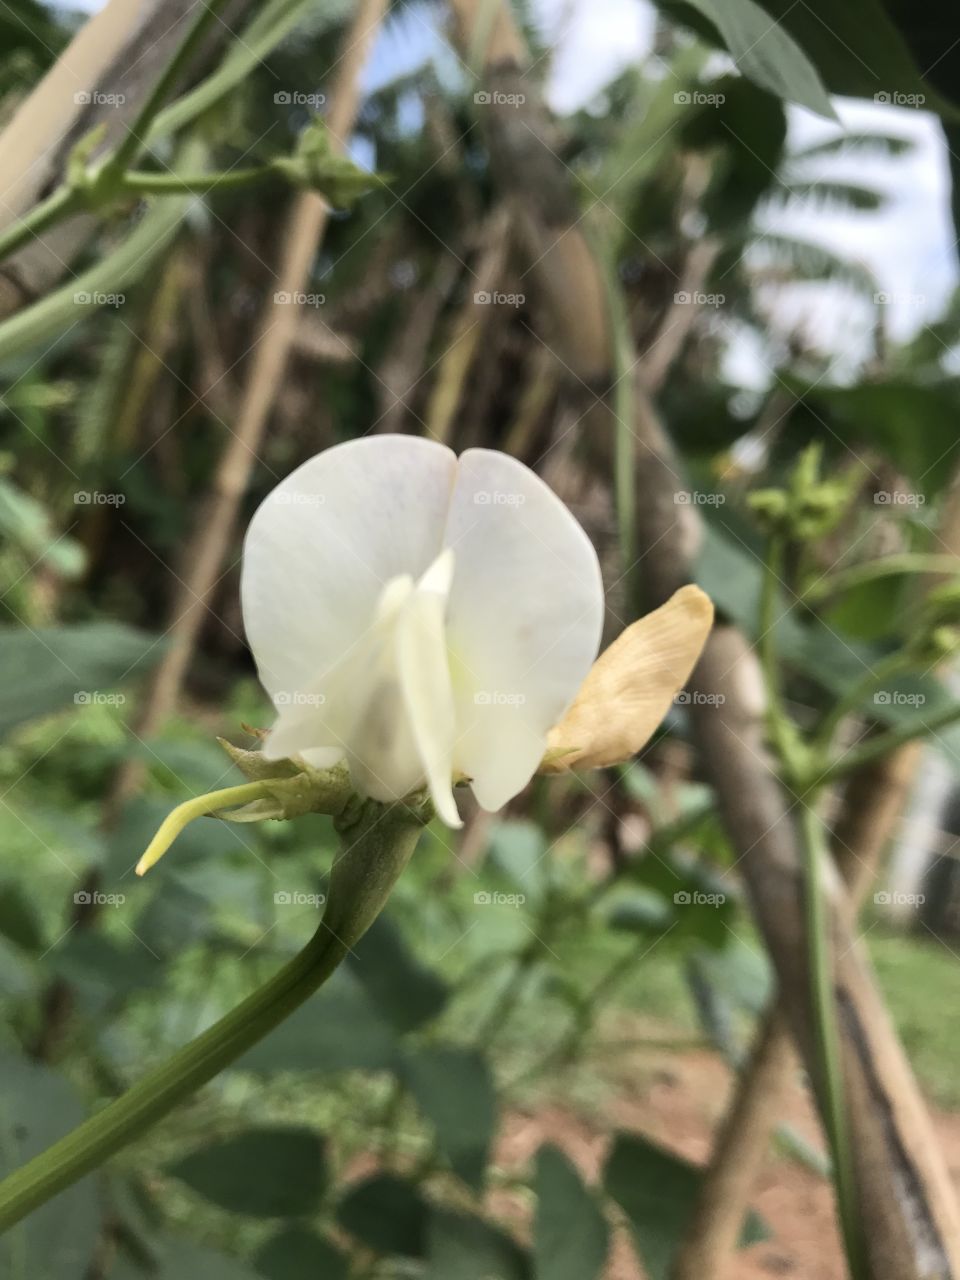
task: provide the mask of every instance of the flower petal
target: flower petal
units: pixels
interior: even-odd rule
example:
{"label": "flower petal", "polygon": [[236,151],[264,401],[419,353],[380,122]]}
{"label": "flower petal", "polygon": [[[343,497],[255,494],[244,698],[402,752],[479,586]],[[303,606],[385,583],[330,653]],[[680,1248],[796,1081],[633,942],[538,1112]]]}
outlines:
{"label": "flower petal", "polygon": [[[423,580],[401,613],[397,623],[397,665],[404,704],[415,744],[437,813],[447,825],[456,828],[462,826],[452,791],[454,727],[454,706],[445,635],[446,587],[450,580],[449,569],[434,566]],[[440,557],[452,569],[453,552],[447,551]],[[437,590],[426,589],[428,583],[438,586]]]}
{"label": "flower petal", "polygon": [[457,466],[455,454],[443,445],[408,435],[360,438],[333,447],[312,458],[280,482],[255,513],[244,543],[241,596],[245,630],[262,682],[272,696],[310,689],[354,648],[374,621],[376,606],[386,583],[402,574],[419,578],[438,557]]}
{"label": "flower petal", "polygon": [[597,653],[603,618],[603,591],[597,555],[585,533],[557,496],[532,471],[503,453],[475,448],[461,455],[444,542],[457,556],[448,609],[447,626],[457,731],[453,766],[470,777],[479,803],[486,809],[497,810],[526,785],[542,757],[547,732],[571,702]]}
{"label": "flower petal", "polygon": [[661,722],[679,690],[686,684],[703,648],[713,622],[713,604],[701,589],[689,584],[675,593],[663,606],[630,625],[596,661],[570,709],[548,736],[548,752],[540,771],[558,772],[573,768],[591,768],[616,763],[631,757],[645,745]]}

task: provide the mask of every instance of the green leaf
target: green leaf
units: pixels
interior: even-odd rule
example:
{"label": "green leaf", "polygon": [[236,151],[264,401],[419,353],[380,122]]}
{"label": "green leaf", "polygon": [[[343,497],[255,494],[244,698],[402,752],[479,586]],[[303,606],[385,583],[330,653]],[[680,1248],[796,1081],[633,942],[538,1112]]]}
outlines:
{"label": "green leaf", "polygon": [[[95,1177],[87,1177],[49,1201],[0,1237],[0,1274],[7,1280],[73,1280],[86,1274],[95,1248],[100,1226],[100,1210]],[[86,1117],[71,1085],[62,1077],[44,1067],[7,1053],[0,1055],[0,1176],[5,1176],[76,1127]]]}
{"label": "green leaf", "polygon": [[206,934],[210,921],[210,905],[205,898],[189,889],[171,876],[157,885],[156,890],[134,924],[135,935],[149,950],[162,957],[173,957],[191,944],[198,941]]}
{"label": "green leaf", "polygon": [[794,38],[753,0],[686,0],[687,4],[696,9],[716,26],[739,70],[761,87],[788,101],[797,103],[829,119],[837,119],[818,71]]}
{"label": "green leaf", "polygon": [[448,990],[442,979],[417,961],[406,945],[395,923],[389,916],[381,915],[349,955],[347,961],[348,968],[358,977],[376,1010],[401,1033],[411,1031],[434,1019],[443,1010],[448,998]]}
{"label": "green leaf", "polygon": [[439,1146],[456,1174],[471,1186],[479,1189],[483,1181],[490,1144],[496,1127],[497,1105],[495,1088],[489,1067],[483,1055],[476,1051],[441,1045],[428,1045],[407,1056],[403,1061],[401,1075],[424,1114],[433,1125]]}
{"label": "green leaf", "polygon": [[428,1266],[423,1280],[530,1280],[529,1258],[510,1237],[477,1217],[436,1210],[430,1217],[428,1233]]}
{"label": "green leaf", "polygon": [[0,934],[23,950],[29,952],[43,952],[47,947],[40,919],[35,907],[20,883],[9,880],[0,885]]}
{"label": "green leaf", "polygon": [[254,1263],[258,1273],[268,1280],[304,1280],[308,1277],[318,1280],[349,1280],[349,1260],[336,1248],[310,1230],[300,1227],[292,1227],[270,1238],[256,1253]]}
{"label": "green leaf", "polygon": [[[699,1168],[639,1135],[622,1133],[617,1136],[605,1168],[604,1183],[608,1192],[621,1206],[629,1219],[636,1245],[650,1280],[667,1280],[677,1248],[683,1238],[697,1201],[702,1173]],[[747,1216],[740,1247],[767,1238],[766,1228],[758,1217],[752,1213]]]}
{"label": "green leaf", "polygon": [[913,482],[918,492],[914,505],[895,506],[880,494],[875,497],[877,514],[915,515],[928,498],[940,492],[949,481],[960,458],[960,438],[956,426],[960,409],[960,399],[954,384],[920,383],[903,378],[848,387],[805,387],[801,384],[791,385],[810,410],[809,428],[817,437],[826,433],[828,449],[839,444],[846,453],[871,446],[881,451]]}
{"label": "green leaf", "polygon": [[560,1150],[550,1145],[543,1145],[537,1155],[536,1180],[537,1208],[535,1230],[535,1280],[593,1280],[600,1275],[608,1253],[609,1228],[595,1198],[584,1185],[577,1170]]}
{"label": "green leaf", "polygon": [[170,1167],[169,1174],[185,1182],[193,1190],[224,1209],[256,1217],[279,1217],[313,1213],[319,1207],[327,1179],[323,1141],[307,1128],[263,1127],[256,1128],[199,1149]]}
{"label": "green leaf", "polygon": [[524,820],[507,820],[496,823],[491,834],[486,867],[506,878],[513,885],[534,905],[541,900],[546,890],[549,865],[546,859],[547,839],[541,828],[535,823]]}
{"label": "green leaf", "polygon": [[237,1258],[205,1246],[167,1236],[151,1240],[157,1251],[156,1265],[148,1269],[140,1268],[128,1259],[120,1260],[108,1273],[108,1280],[196,1280],[254,1280],[259,1280],[258,1275]]}
{"label": "green leaf", "polygon": [[345,965],[332,975],[319,993],[240,1059],[238,1067],[260,1073],[280,1071],[303,1071],[329,1073],[353,1069],[390,1070],[397,1061],[398,1047],[395,1031],[375,1008],[358,980]]}
{"label": "green leaf", "polygon": [[159,958],[134,937],[122,944],[104,935],[103,931],[75,928],[48,955],[47,962],[51,969],[74,987],[90,1014],[94,1014],[136,992],[151,988],[163,980],[164,970]]}
{"label": "green leaf", "polygon": [[376,1174],[349,1188],[337,1209],[337,1217],[343,1228],[368,1247],[380,1253],[410,1257],[423,1257],[425,1248],[427,1205],[419,1191],[412,1183],[389,1174]]}
{"label": "green leaf", "polygon": [[5,734],[21,723],[91,699],[109,691],[160,658],[164,646],[154,637],[116,623],[94,623],[67,627],[30,630],[19,628],[0,628],[0,665],[5,675],[0,693],[0,734]]}

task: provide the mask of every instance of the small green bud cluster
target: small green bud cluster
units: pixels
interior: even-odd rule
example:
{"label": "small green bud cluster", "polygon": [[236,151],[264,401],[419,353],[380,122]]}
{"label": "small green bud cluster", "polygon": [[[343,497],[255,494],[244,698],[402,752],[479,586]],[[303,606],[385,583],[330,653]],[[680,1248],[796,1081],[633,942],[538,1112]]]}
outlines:
{"label": "small green bud cluster", "polygon": [[853,486],[846,477],[824,479],[820,477],[822,448],[814,443],[801,454],[785,488],[771,488],[756,491],[749,496],[748,503],[762,528],[769,534],[795,540],[808,541],[828,534],[839,522],[853,497]]}

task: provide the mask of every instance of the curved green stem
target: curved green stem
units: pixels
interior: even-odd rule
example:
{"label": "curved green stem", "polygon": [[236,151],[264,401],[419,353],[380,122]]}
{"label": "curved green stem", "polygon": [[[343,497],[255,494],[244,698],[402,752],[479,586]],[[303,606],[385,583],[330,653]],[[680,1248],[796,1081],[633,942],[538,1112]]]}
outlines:
{"label": "curved green stem", "polygon": [[921,737],[934,734],[938,731],[960,721],[960,704],[953,704],[921,721],[912,721],[888,732],[878,734],[868,739],[862,746],[852,749],[820,770],[807,780],[807,789],[820,788],[845,778],[862,767],[883,758],[907,743]]}
{"label": "curved green stem", "polygon": [[844,1095],[840,1038],[833,984],[824,884],[828,855],[819,818],[811,808],[801,802],[801,830],[805,880],[805,914],[812,1010],[820,1057],[822,1109],[833,1162],[833,1174],[848,1266],[853,1280],[865,1280],[867,1273],[864,1241],[859,1213],[854,1170]]}
{"label": "curved green stem", "polygon": [[911,664],[905,653],[897,651],[883,659],[859,681],[855,681],[848,691],[835,702],[816,730],[813,742],[814,751],[821,753],[828,752],[833,742],[837,729],[846,716],[859,708],[866,697],[880,688],[884,682],[902,674]]}
{"label": "curved green stem", "polygon": [[268,165],[241,168],[220,172],[183,174],[178,172],[161,173],[135,170],[126,172],[120,184],[124,190],[136,195],[165,194],[186,194],[199,197],[216,191],[236,189],[258,184],[270,180],[279,180],[280,174],[274,166]]}
{"label": "curved green stem", "polygon": [[857,564],[820,578],[804,590],[799,597],[802,603],[811,604],[861,585],[890,576],[913,573],[926,574],[949,574],[952,578],[957,574],[957,560],[954,556],[923,553],[906,552]]}
{"label": "curved green stem", "polygon": [[226,0],[207,0],[201,6],[188,32],[176,49],[142,104],[133,122],[108,163],[112,171],[123,173],[134,158],[145,146],[149,129],[158,113],[185,71],[213,23],[219,19],[219,11],[226,7]]}
{"label": "curved green stem", "polygon": [[22,217],[18,219],[0,235],[0,260],[4,259],[29,240],[37,237],[46,229],[64,217],[80,208],[81,202],[78,193],[71,187],[64,185],[59,187]]}
{"label": "curved green stem", "polygon": [[0,1231],[6,1230],[31,1211],[96,1167],[236,1060],[312,995],[336,968],[349,949],[322,923],[314,936],[294,959],[207,1031],[186,1045],[111,1104],[0,1183]]}

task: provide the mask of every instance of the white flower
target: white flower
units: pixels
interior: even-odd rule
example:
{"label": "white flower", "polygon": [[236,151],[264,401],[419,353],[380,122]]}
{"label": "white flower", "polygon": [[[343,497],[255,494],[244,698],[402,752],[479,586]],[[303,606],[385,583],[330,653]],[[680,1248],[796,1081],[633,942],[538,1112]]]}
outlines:
{"label": "white flower", "polygon": [[471,449],[459,457],[439,443],[408,436],[378,436],[349,441],[318,454],[281,482],[253,516],[244,547],[241,593],[245,627],[261,679],[279,714],[263,748],[267,759],[298,757],[321,769],[346,758],[356,790],[382,801],[398,800],[427,783],[438,814],[450,825],[460,825],[452,790],[454,776],[467,777],[481,806],[496,811],[523,788],[544,759],[548,734],[573,701],[598,651],[604,610],[601,577],[595,550],[570,512],[533,472],[505,454]]}

